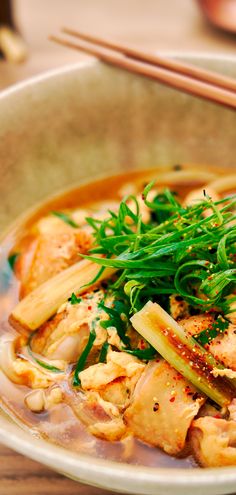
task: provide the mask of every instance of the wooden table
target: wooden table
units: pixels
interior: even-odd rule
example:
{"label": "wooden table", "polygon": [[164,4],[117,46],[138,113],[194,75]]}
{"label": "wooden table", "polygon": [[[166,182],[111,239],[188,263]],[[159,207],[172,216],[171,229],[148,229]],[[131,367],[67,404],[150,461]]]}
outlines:
{"label": "wooden table", "polygon": [[[9,64],[3,61],[0,62],[0,90],[16,82],[48,69],[81,60],[85,60],[87,56],[53,45],[47,41],[47,34],[57,32],[59,26],[65,25],[90,31],[141,47],[151,50],[178,51],[186,52],[193,51],[220,53],[235,53],[236,43],[236,38],[213,29],[202,18],[197,8],[196,2],[188,0],[79,0],[35,0],[14,0],[15,11],[19,27],[29,47],[29,59],[23,64],[18,66]],[[101,495],[105,491],[81,485],[62,476],[33,461],[26,458],[5,447],[0,445],[0,495],[80,495]]]}

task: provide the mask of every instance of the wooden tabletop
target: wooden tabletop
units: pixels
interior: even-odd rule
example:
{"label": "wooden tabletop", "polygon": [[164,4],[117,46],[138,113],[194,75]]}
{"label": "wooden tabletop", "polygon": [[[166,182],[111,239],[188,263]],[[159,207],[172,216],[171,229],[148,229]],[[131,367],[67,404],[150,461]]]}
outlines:
{"label": "wooden tabletop", "polygon": [[[4,61],[0,61],[0,90],[33,75],[51,68],[86,59],[87,57],[52,44],[47,41],[48,33],[56,33],[61,25],[66,25],[86,31],[95,32],[101,35],[112,37],[119,41],[129,43],[136,47],[145,48],[149,50],[180,51],[185,52],[194,51],[220,53],[235,53],[236,43],[236,38],[213,29],[203,19],[194,0],[138,0],[79,0],[35,0],[31,2],[27,0],[14,0],[14,5],[16,17],[20,30],[28,44],[29,56],[26,62],[20,65],[12,65]],[[105,491],[85,486],[70,480],[23,456],[5,447],[0,445],[0,495],[102,495]]]}

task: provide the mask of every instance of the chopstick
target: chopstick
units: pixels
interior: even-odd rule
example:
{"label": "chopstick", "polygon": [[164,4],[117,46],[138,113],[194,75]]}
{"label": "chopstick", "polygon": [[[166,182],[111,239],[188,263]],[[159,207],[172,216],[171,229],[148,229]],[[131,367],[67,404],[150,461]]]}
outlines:
{"label": "chopstick", "polygon": [[186,75],[199,80],[216,85],[222,88],[232,91],[236,91],[236,80],[195,66],[190,65],[171,59],[137,50],[127,46],[118,44],[112,41],[88,34],[73,30],[70,28],[64,27],[60,30],[67,34],[80,39],[115,51],[137,60],[168,69],[180,74]]}
{"label": "chopstick", "polygon": [[83,40],[76,43],[60,37],[50,35],[49,39],[66,47],[81,51],[96,57],[104,62],[140,75],[156,80],[169,86],[182,91],[231,108],[236,108],[236,81],[203,69],[200,69],[165,58],[147,54],[128,47],[124,47],[115,43],[93,36],[75,31],[68,28],[63,28],[63,31],[70,35]]}

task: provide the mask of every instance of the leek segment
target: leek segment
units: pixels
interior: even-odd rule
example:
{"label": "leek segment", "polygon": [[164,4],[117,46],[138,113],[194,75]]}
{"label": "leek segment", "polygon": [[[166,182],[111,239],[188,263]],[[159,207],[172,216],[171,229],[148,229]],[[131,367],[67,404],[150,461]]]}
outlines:
{"label": "leek segment", "polygon": [[222,367],[214,358],[191,337],[186,334],[184,329],[167,313],[156,303],[149,301],[142,309],[131,318],[131,322],[136,331],[142,335],[166,360],[171,365],[182,375],[204,394],[220,406],[224,407],[228,405],[236,394],[236,390],[232,382],[224,378],[215,378],[212,372],[214,368],[221,369]]}
{"label": "leek segment", "polygon": [[33,331],[39,327],[55,314],[61,305],[67,301],[73,292],[77,295],[81,294],[87,291],[98,283],[111,277],[116,270],[111,268],[107,268],[97,277],[99,267],[90,261],[86,260],[82,260],[63,271],[42,284],[20,301],[11,313],[10,320],[14,325],[20,326],[29,331]]}

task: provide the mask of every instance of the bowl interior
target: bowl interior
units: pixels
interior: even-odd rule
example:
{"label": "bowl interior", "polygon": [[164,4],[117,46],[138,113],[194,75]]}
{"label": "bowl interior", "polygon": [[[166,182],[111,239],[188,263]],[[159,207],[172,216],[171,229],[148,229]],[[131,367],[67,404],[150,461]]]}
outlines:
{"label": "bowl interior", "polygon": [[[236,112],[179,92],[143,78],[96,63],[63,68],[30,80],[2,93],[0,97],[0,147],[1,169],[0,194],[1,200],[0,223],[1,230],[5,228],[23,211],[52,193],[81,181],[88,181],[106,175],[166,164],[189,163],[234,167],[234,151],[236,135]],[[185,471],[130,466],[101,460],[89,460],[87,456],[73,454],[42,440],[37,440],[3,414],[0,418],[0,440],[15,449],[56,469],[73,478],[92,484],[129,493],[152,494],[188,494],[191,486],[192,493],[224,494],[235,490],[236,470],[232,468]],[[236,58],[205,58],[193,57],[192,62],[236,77]]]}

